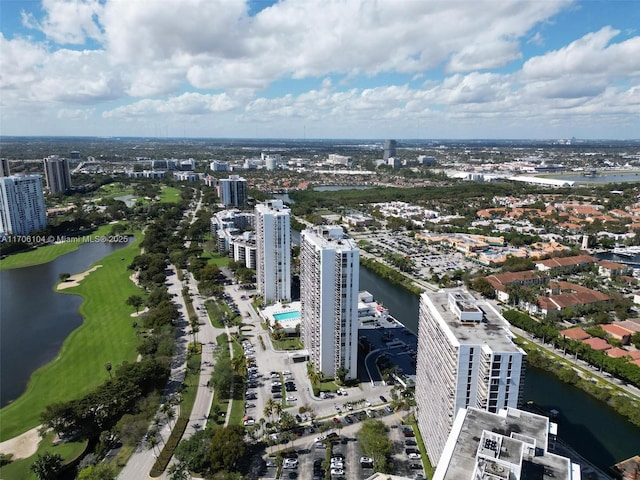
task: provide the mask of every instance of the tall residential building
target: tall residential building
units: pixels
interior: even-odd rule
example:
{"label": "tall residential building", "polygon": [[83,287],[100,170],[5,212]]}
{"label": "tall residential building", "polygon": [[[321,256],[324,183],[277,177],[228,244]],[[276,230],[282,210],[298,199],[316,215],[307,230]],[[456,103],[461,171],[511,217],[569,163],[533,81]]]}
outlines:
{"label": "tall residential building", "polygon": [[301,329],[302,339],[316,370],[330,377],[337,376],[341,369],[346,369],[346,379],[356,378],[357,373],[358,309],[359,274],[359,251],[354,241],[346,236],[341,227],[320,226],[302,231],[300,251]]}
{"label": "tall residential building", "polygon": [[5,177],[10,176],[10,173],[9,162],[7,158],[0,158],[0,177]]}
{"label": "tall residential building", "polygon": [[16,175],[0,178],[0,233],[18,235],[27,235],[32,232],[44,229],[47,225],[46,213],[41,176],[37,175]]}
{"label": "tall residential building", "polygon": [[387,161],[391,158],[395,158],[396,156],[396,150],[397,144],[396,140],[385,140],[384,143],[384,160]]}
{"label": "tall residential building", "polygon": [[433,465],[438,463],[455,417],[460,409],[474,407],[495,413],[507,407],[517,407],[521,401],[521,387],[524,374],[524,351],[514,344],[506,321],[489,303],[477,301],[465,289],[456,288],[423,293],[420,300],[416,378],[417,421],[430,459]]}
{"label": "tall residential building", "polygon": [[228,179],[220,179],[219,183],[217,187],[218,191],[218,195],[220,199],[220,203],[225,206],[244,207],[247,201],[247,184],[246,180],[238,175],[230,175]]}
{"label": "tall residential building", "polygon": [[54,194],[67,192],[71,186],[71,179],[68,161],[66,158],[61,158],[56,155],[53,155],[48,157],[44,158],[44,167],[47,184],[50,193]]}
{"label": "tall residential building", "polygon": [[264,303],[279,302],[291,302],[291,238],[290,209],[280,200],[271,200],[256,205],[255,212],[257,259],[257,280],[258,290],[263,297]]}
{"label": "tall residential building", "polygon": [[516,409],[508,408],[497,413],[470,407],[459,411],[432,480],[517,480],[551,478],[558,480],[577,480],[581,478],[580,465],[574,464],[567,458],[550,452],[555,446],[558,425],[550,422],[547,417]]}

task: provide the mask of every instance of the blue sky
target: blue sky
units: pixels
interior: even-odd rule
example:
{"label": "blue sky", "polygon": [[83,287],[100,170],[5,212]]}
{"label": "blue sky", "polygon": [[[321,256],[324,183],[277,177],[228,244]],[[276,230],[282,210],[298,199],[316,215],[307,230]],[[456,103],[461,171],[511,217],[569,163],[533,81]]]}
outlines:
{"label": "blue sky", "polygon": [[591,1],[549,0],[540,1],[476,0],[439,2],[423,0],[284,0],[279,2],[255,0],[0,0],[0,132],[4,135],[49,135],[340,138],[640,138],[640,2],[635,0]]}

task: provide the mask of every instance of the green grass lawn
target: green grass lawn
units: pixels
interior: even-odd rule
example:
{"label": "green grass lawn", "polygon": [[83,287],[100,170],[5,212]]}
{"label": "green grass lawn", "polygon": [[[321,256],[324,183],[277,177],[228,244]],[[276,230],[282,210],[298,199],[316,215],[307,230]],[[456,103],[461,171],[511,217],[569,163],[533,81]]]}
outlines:
{"label": "green grass lawn", "polygon": [[[8,256],[0,261],[0,270],[20,268],[30,266],[42,264],[52,261],[58,257],[76,250],[77,250],[83,242],[64,242],[62,243],[42,246],[30,251],[13,254]],[[113,226],[111,225],[103,225],[90,235],[83,236],[83,238],[107,235]]]}
{"label": "green grass lawn", "polygon": [[84,452],[87,446],[87,441],[62,443],[54,446],[52,443],[53,438],[53,434],[49,433],[41,442],[36,453],[30,457],[15,461],[10,464],[0,468],[0,478],[5,479],[38,480],[37,476],[29,469],[37,458],[38,454],[42,454],[48,451],[53,454],[59,454],[65,459],[63,465],[75,459]]}
{"label": "green grass lawn", "polygon": [[129,279],[130,272],[127,268],[135,255],[139,253],[140,233],[138,239],[131,245],[115,252],[95,263],[103,266],[86,277],[78,287],[70,288],[62,292],[82,295],[84,300],[79,310],[84,320],[83,324],[69,335],[56,359],[34,372],[23,395],[0,411],[1,420],[0,441],[11,438],[40,424],[40,414],[47,404],[78,398],[91,391],[110,377],[103,366],[109,361],[115,369],[123,361],[136,361],[136,338],[132,323],[132,308],[124,303],[130,295],[140,294],[140,290]]}
{"label": "green grass lawn", "polygon": [[223,256],[216,252],[205,251],[200,257],[208,260],[207,263],[216,265],[219,267],[227,267],[231,259],[227,256]]}
{"label": "green grass lawn", "polygon": [[177,203],[181,198],[179,189],[173,187],[169,187],[163,186],[160,201],[162,203]]}
{"label": "green grass lawn", "polygon": [[272,343],[275,350],[298,350],[304,348],[302,343],[299,337],[293,337],[291,338],[286,338],[282,340],[277,340],[271,339]]}

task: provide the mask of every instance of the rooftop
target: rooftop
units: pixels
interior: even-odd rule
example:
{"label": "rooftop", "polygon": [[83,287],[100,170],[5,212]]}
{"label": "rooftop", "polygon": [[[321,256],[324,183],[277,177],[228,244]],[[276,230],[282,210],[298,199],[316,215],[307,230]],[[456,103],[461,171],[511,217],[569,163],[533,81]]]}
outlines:
{"label": "rooftop", "polygon": [[[526,474],[541,469],[545,472],[552,472],[555,479],[570,479],[571,464],[569,460],[547,451],[550,424],[548,418],[539,415],[510,408],[497,414],[474,408],[468,408],[459,412],[434,476],[434,480],[463,480],[475,478],[488,479],[539,478]],[[515,473],[510,476],[509,471]],[[521,465],[522,469],[518,475]]]}
{"label": "rooftop", "polygon": [[[436,292],[426,292],[422,294],[430,308],[447,328],[452,338],[452,343],[475,345],[485,344],[491,347],[494,351],[509,352],[521,352],[520,348],[513,343],[511,334],[508,329],[508,323],[488,302],[474,299],[466,290],[459,288],[443,289]],[[483,315],[481,321],[461,321],[459,316],[449,308],[451,293],[456,299],[458,294],[465,297],[465,310],[470,307],[472,312],[479,312]]]}

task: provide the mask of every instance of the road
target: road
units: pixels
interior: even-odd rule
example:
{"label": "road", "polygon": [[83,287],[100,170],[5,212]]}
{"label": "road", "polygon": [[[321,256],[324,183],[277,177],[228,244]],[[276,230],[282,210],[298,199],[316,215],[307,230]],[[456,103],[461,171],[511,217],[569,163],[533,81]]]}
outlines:
{"label": "road", "polygon": [[[170,378],[163,395],[166,402],[170,397],[184,381],[186,370],[187,347],[189,342],[189,330],[188,317],[185,303],[181,293],[182,285],[178,279],[175,267],[170,266],[171,273],[166,281],[169,294],[174,296],[174,301],[180,314],[180,319],[177,325],[176,350],[172,361]],[[141,475],[147,475],[155,462],[157,449],[150,449],[142,442],[134,453],[118,476],[118,480],[140,480]],[[175,422],[168,423],[160,411],[156,416],[159,420],[159,434],[162,439],[160,447],[165,443]],[[179,412],[175,406],[175,417]]]}

